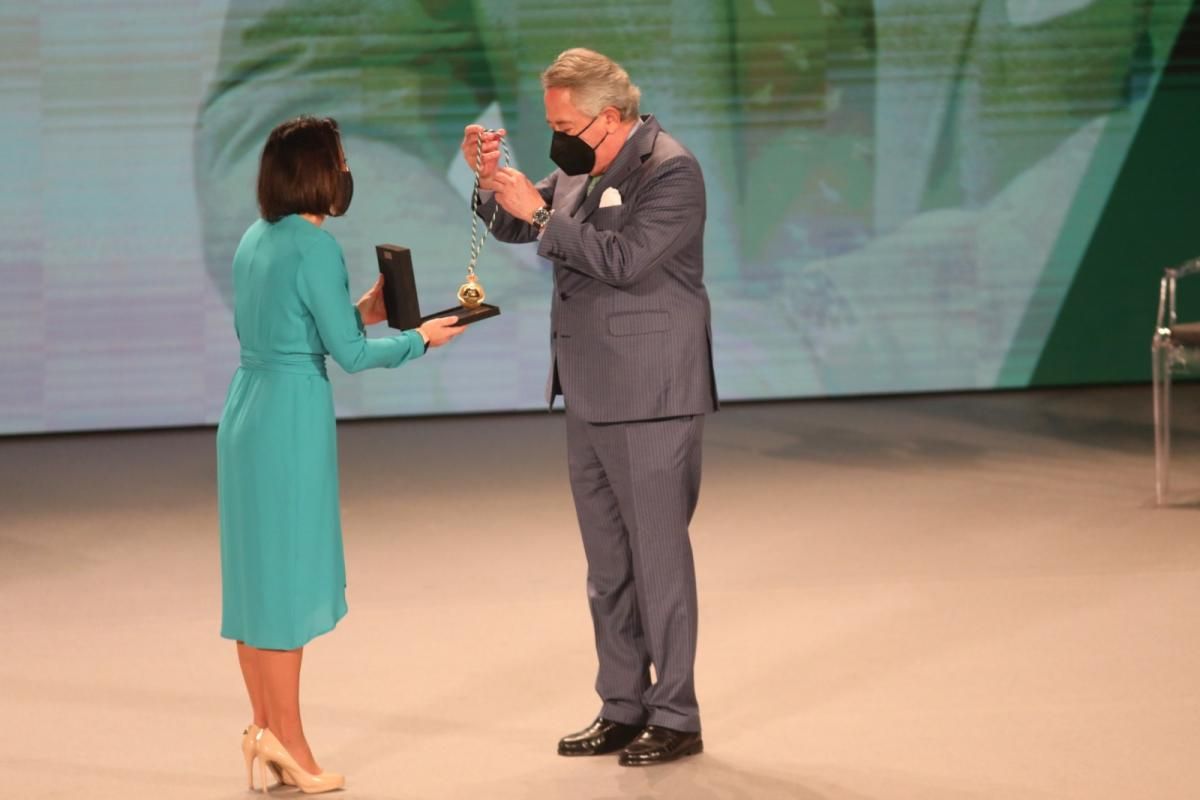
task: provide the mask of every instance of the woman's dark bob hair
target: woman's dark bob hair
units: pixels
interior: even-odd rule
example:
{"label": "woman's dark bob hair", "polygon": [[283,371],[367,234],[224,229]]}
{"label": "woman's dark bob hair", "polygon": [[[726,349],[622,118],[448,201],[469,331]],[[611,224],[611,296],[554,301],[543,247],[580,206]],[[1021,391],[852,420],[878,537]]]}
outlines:
{"label": "woman's dark bob hair", "polygon": [[273,223],[290,214],[328,215],[340,199],[342,166],[344,161],[338,125],[334,119],[301,116],[278,125],[270,134],[262,152],[257,184],[257,199],[262,218]]}

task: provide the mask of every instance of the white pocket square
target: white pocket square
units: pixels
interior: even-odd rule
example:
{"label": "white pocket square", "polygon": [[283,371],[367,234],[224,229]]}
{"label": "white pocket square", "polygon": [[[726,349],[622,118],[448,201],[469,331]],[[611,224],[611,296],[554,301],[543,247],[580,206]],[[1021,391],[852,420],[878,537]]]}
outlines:
{"label": "white pocket square", "polygon": [[608,187],[603,192],[600,198],[598,207],[602,209],[609,207],[620,206],[623,202],[619,191],[614,187]]}

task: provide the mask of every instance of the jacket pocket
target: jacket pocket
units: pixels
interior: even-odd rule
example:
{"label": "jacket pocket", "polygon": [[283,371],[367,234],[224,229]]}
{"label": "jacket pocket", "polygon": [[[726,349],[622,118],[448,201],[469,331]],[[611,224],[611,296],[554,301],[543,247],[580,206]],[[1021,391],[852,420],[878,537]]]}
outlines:
{"label": "jacket pocket", "polygon": [[614,336],[631,336],[662,332],[669,330],[671,326],[670,312],[666,311],[651,311],[647,312],[621,312],[608,315],[607,320],[609,333]]}
{"label": "jacket pocket", "polygon": [[618,230],[622,227],[624,210],[623,206],[613,206],[597,209],[588,216],[586,222],[599,230]]}

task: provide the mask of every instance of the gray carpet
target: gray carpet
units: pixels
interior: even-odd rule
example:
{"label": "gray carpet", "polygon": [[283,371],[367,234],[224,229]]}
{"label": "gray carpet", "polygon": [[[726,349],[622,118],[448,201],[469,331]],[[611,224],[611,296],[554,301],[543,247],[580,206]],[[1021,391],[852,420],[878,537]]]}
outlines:
{"label": "gray carpet", "polygon": [[[1192,387],[1178,392],[1175,508],[1154,509],[1148,387],[732,406],[709,421],[703,494],[692,532],[700,579],[701,629],[698,678],[707,752],[660,769],[622,770],[613,758],[570,760],[555,756],[556,737],[588,722],[598,708],[582,556],[565,476],[562,417],[546,415],[358,422],[341,425],[342,483],[351,611],[339,628],[307,649],[303,685],[307,731],[321,764],[348,774],[347,798],[419,798],[857,800],[1195,798],[1200,780],[1200,416]],[[249,717],[232,645],[220,639],[213,430],[0,438],[0,786],[12,798],[246,798],[237,741]]]}

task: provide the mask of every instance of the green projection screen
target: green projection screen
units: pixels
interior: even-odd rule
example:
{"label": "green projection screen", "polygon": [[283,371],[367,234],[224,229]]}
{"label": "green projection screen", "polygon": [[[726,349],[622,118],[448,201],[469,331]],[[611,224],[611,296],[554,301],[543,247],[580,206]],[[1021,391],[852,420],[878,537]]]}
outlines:
{"label": "green projection screen", "polygon": [[[1197,93],[1186,0],[675,0],[631,2],[408,0],[204,0],[160,3],[61,0],[0,8],[3,170],[0,319],[0,434],[216,422],[238,355],[230,308],[230,261],[239,236],[256,217],[253,187],[258,155],[270,127],[298,113],[334,116],[340,123],[357,188],[351,215],[326,223],[345,250],[355,297],[374,281],[374,244],[392,242],[412,248],[423,307],[449,306],[468,261],[470,175],[456,155],[464,124],[508,128],[517,166],[536,180],[551,171],[538,73],[564,48],[589,46],[620,60],[643,91],[643,107],[699,157],[709,186],[706,255],[720,392],[725,400],[1028,386],[1144,378],[1157,272],[1192,253]],[[339,414],[345,417],[540,408],[548,361],[549,268],[531,248],[488,243],[479,267],[490,298],[506,310],[445,350],[399,370],[347,376],[331,369]]]}

